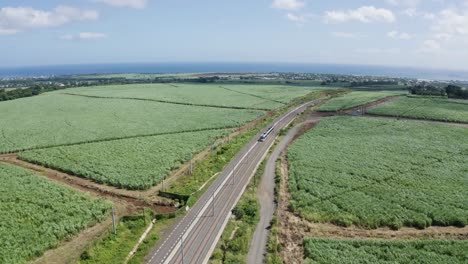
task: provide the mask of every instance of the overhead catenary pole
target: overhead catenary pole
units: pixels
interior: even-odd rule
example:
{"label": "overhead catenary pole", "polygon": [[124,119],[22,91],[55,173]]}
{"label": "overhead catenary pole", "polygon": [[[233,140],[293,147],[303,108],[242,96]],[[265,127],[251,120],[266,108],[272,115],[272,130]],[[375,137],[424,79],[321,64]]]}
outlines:
{"label": "overhead catenary pole", "polygon": [[193,152],[191,153],[190,164],[190,175],[194,174],[193,173]]}

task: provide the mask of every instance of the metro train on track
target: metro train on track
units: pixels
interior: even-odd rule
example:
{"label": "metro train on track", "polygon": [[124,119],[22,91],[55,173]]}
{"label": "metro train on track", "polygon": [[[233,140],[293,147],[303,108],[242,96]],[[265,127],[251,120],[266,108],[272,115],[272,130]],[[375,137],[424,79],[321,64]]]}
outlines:
{"label": "metro train on track", "polygon": [[263,133],[259,139],[259,142],[264,142],[271,133],[273,132],[274,128],[275,127],[270,127],[268,130]]}

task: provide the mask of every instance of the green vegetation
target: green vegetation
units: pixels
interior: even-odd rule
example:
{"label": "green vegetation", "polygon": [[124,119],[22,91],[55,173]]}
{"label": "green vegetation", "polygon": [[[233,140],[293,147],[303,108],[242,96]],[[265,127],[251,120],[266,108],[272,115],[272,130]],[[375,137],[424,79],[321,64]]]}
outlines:
{"label": "green vegetation", "polygon": [[0,152],[10,152],[28,149],[79,143],[83,143],[122,138],[203,130],[237,127],[264,114],[264,111],[232,109],[223,109],[169,104],[163,103],[132,100],[90,98],[54,93],[49,93],[38,96],[0,103],[0,138]]}
{"label": "green vegetation", "polygon": [[122,188],[133,189],[147,189],[159,183],[172,171],[187,161],[191,159],[193,155],[201,151],[214,142],[216,138],[224,135],[230,131],[224,130],[206,131],[134,138],[93,143],[34,150],[19,153],[19,158],[82,177],[90,179],[99,183],[103,183]]}
{"label": "green vegetation", "polygon": [[64,86],[56,85],[37,85],[37,84],[31,87],[12,88],[0,89],[0,101],[4,101],[13,100],[26,97],[30,97],[38,95],[43,93],[57,90],[61,89],[65,89],[65,87]]}
{"label": "green vegetation", "polygon": [[[192,176],[182,178],[173,184],[167,191],[172,193],[176,193],[184,195],[191,195],[187,203],[191,207],[216,178],[214,176],[210,181],[209,179],[217,173],[221,172],[222,170],[247,143],[251,141],[253,137],[276,117],[281,113],[282,113],[290,108],[286,106],[285,107],[278,109],[274,115],[264,119],[264,120],[252,128],[231,140],[228,143],[216,146],[212,151],[208,157],[203,160],[196,163]],[[325,95],[323,92],[314,92],[302,97],[293,100],[293,105],[298,105],[311,100],[316,99]],[[201,188],[204,184],[206,187]]]}
{"label": "green vegetation", "polygon": [[81,194],[69,188],[62,186],[18,168],[0,163],[0,263],[25,263],[29,260],[42,255],[46,250],[56,247],[61,241],[91,225],[108,217],[111,204],[101,200],[93,199],[87,195]]}
{"label": "green vegetation", "polygon": [[[168,188],[168,192],[181,194],[184,195],[192,195],[188,202],[189,206],[193,205],[197,199],[205,191],[199,189],[213,176],[217,173],[221,172],[222,170],[231,160],[258,132],[258,130],[263,128],[267,121],[265,121],[260,123],[260,124],[232,140],[228,143],[217,146],[211,152],[208,157],[200,161],[196,162],[192,175],[193,176],[182,178]],[[205,187],[207,189],[216,178],[215,176]]]}
{"label": "green vegetation", "polygon": [[[277,209],[273,218],[271,222],[271,227],[268,239],[267,246],[267,253],[265,257],[265,264],[282,264],[284,263],[279,253],[282,249],[282,244],[278,241],[280,240],[279,236],[280,232],[280,224],[277,217],[277,213],[278,209]],[[275,180],[275,203],[277,203],[280,198],[280,191],[279,191],[283,184],[281,172],[281,161],[280,159],[276,161]]]}
{"label": "green vegetation", "polygon": [[351,92],[339,97],[334,98],[329,101],[321,106],[317,111],[327,112],[331,112],[350,109],[356,107],[377,101],[378,101],[387,97],[400,95],[405,93],[401,91],[395,91],[389,92],[391,91],[377,92],[369,92],[357,91],[355,92]]}
{"label": "green vegetation", "polygon": [[463,102],[460,100],[453,100],[441,98],[415,97],[404,97],[372,109],[367,113],[371,114],[413,118],[445,121],[458,122],[463,122],[468,123],[468,102]]}
{"label": "green vegetation", "polygon": [[468,89],[455,85],[451,84],[447,86],[441,86],[439,85],[437,86],[430,84],[423,83],[425,84],[419,84],[412,87],[410,89],[411,94],[417,95],[430,96],[445,96],[452,99],[468,99]]}
{"label": "green vegetation", "polygon": [[467,263],[468,259],[468,255],[467,251],[468,245],[468,241],[423,240],[397,241],[367,240],[343,240],[321,239],[306,239],[304,242],[305,254],[307,258],[306,263],[311,264],[345,263],[380,264],[398,263],[403,264],[417,263],[434,264],[446,263],[457,264]]}
{"label": "green vegetation", "polygon": [[204,84],[156,84],[124,85],[91,87],[62,91],[70,93],[90,96],[120,98],[128,98],[143,99],[178,103],[182,104],[226,107],[259,109],[261,110],[278,108],[297,97],[305,95],[311,91],[308,88],[291,86],[255,85]]}
{"label": "green vegetation", "polygon": [[[217,246],[210,260],[210,264],[227,263],[246,263],[246,259],[256,227],[260,218],[260,205],[257,198],[257,186],[254,184],[259,182],[259,180],[250,183],[238,203],[232,211],[234,217],[235,218],[229,221]],[[265,160],[260,166],[255,175],[256,178],[260,179],[264,171],[265,165]]]}
{"label": "green vegetation", "polygon": [[[108,233],[104,238],[93,245],[81,255],[80,264],[117,263],[123,263],[151,222],[155,215],[150,212],[144,213],[146,214],[127,216],[122,217],[117,226],[117,235],[113,234],[111,229],[109,229]],[[156,222],[152,229],[135,254],[128,262],[132,264],[141,263],[148,252],[160,239],[159,235],[158,235],[161,229],[172,223],[174,219],[161,219]]]}
{"label": "green vegetation", "polygon": [[288,156],[290,167],[289,187],[292,194],[291,206],[308,220],[319,222],[331,222],[335,224],[347,226],[352,224],[368,228],[387,226],[396,229],[405,226],[424,228],[432,225],[445,226],[465,226],[468,222],[468,204],[462,202],[468,200],[468,184],[466,176],[468,169],[468,140],[468,130],[462,127],[416,122],[373,118],[369,119],[357,117],[334,117],[323,120],[313,129],[298,139],[291,147]]}

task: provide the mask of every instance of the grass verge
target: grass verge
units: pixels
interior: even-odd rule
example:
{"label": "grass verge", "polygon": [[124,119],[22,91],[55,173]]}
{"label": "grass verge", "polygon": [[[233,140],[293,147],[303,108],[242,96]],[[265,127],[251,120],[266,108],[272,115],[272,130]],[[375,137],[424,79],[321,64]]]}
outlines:
{"label": "grass verge", "polygon": [[[283,264],[283,261],[279,253],[281,250],[281,245],[279,241],[279,225],[277,216],[275,211],[275,214],[271,222],[271,228],[267,244],[267,252],[265,260],[265,264]],[[281,163],[280,159],[276,162],[275,191],[275,202],[278,203],[280,193],[279,192],[282,183],[281,172]]]}
{"label": "grass verge", "polygon": [[216,147],[207,158],[196,163],[192,175],[187,177],[181,178],[166,190],[168,192],[191,196],[186,204],[191,207],[195,204],[198,199],[216,179],[216,177],[211,178],[214,174],[221,172],[223,169],[235,156],[255,135],[276,118],[290,109],[293,105],[297,105],[328,95],[328,92],[314,92],[295,100],[290,104],[281,108],[267,117],[261,122],[244,133],[236,137],[226,144]]}
{"label": "grass verge", "polygon": [[[111,229],[109,230],[107,235],[102,240],[98,241],[81,254],[81,260],[77,263],[81,264],[114,263],[125,263],[126,258],[147,228],[151,221],[155,217],[153,213],[146,211],[145,214],[125,216],[121,218],[117,225],[117,235],[114,235]],[[175,220],[172,218],[165,218],[158,220],[146,238],[140,246],[134,256],[127,262],[133,264],[142,263],[144,258],[159,240],[160,239],[159,234],[162,229],[170,225]]]}
{"label": "grass verge", "polygon": [[[232,211],[233,215],[233,219],[230,219],[214,251],[209,263],[213,264],[228,263],[245,263],[246,259],[256,227],[260,218],[260,205],[257,198],[257,188],[260,181],[258,180],[254,180],[249,183],[247,188],[238,203]],[[263,161],[260,166],[255,175],[255,179],[260,179],[264,172],[266,161]]]}

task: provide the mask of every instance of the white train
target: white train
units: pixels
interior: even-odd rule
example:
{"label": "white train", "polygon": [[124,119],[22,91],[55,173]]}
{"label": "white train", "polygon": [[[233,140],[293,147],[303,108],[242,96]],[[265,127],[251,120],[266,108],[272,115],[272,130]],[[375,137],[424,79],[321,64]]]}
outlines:
{"label": "white train", "polygon": [[267,131],[262,134],[259,140],[260,142],[264,142],[271,133],[273,132],[274,128],[275,127],[270,127]]}

